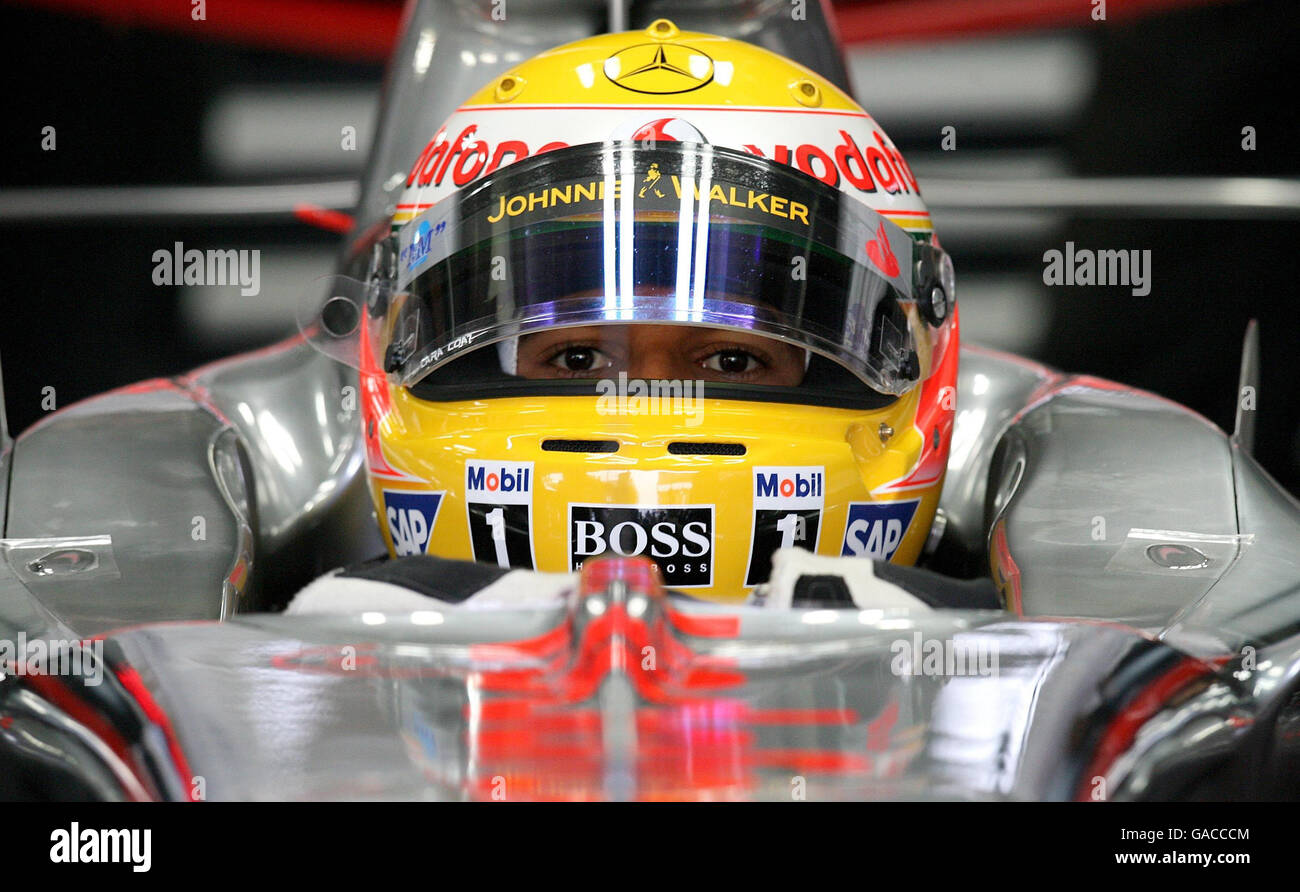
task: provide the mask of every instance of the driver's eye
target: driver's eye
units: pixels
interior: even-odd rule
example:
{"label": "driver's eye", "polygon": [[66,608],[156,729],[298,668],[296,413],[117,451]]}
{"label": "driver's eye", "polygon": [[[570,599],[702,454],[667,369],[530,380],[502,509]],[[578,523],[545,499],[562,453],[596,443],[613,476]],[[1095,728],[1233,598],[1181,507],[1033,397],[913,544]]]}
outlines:
{"label": "driver's eye", "polygon": [[570,346],[562,350],[550,359],[550,363],[560,369],[573,372],[588,371],[609,365],[608,359],[601,351],[589,346]]}
{"label": "driver's eye", "polygon": [[705,360],[705,366],[710,369],[729,374],[741,374],[757,370],[761,365],[761,361],[751,353],[737,349],[717,351]]}

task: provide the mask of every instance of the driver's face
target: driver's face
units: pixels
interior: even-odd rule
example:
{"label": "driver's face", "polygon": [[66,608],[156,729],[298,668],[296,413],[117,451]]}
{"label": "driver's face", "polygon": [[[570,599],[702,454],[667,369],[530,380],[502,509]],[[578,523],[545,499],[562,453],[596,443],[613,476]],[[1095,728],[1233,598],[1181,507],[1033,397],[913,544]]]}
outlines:
{"label": "driver's face", "polygon": [[540,332],[519,338],[516,374],[529,379],[560,378],[605,378],[624,372],[633,379],[702,379],[707,381],[792,386],[801,383],[805,369],[805,350],[767,337],[730,330],[678,325],[646,323],[626,325],[597,325]]}

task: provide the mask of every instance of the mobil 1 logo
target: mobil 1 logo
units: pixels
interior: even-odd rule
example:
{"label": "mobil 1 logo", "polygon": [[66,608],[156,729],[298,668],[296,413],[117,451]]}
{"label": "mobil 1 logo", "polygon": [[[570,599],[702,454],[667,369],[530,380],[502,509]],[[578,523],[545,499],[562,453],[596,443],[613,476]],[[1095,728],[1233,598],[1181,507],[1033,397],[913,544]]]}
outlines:
{"label": "mobil 1 logo", "polygon": [[385,511],[385,518],[396,555],[400,556],[417,555],[426,553],[444,493],[413,490],[400,490],[384,489],[382,493]]}
{"label": "mobil 1 logo", "polygon": [[772,553],[779,548],[800,547],[816,552],[821,515],[824,504],[824,468],[819,466],[771,466],[753,468],[753,505],[754,511],[751,547],[745,581],[745,586],[754,586],[766,582],[770,577]]}
{"label": "mobil 1 logo", "polygon": [[530,569],[535,567],[531,535],[533,462],[519,462],[468,460],[466,464],[466,499],[470,536],[475,560],[507,567]]}
{"label": "mobil 1 logo", "polygon": [[714,506],[633,506],[569,504],[569,560],[571,570],[580,570],[585,560],[602,555],[645,556],[656,562],[667,588],[703,587],[712,585],[714,534]]}
{"label": "mobil 1 logo", "polygon": [[850,503],[847,514],[845,534],[841,555],[846,556],[859,556],[885,561],[890,560],[899,546],[919,504],[919,500],[862,503]]}

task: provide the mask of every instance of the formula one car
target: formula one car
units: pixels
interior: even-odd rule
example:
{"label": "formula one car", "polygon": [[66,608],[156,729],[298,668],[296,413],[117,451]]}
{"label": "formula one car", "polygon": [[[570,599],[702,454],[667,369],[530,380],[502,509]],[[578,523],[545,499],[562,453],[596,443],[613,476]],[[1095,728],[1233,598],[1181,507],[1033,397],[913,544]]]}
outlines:
{"label": "formula one car", "polygon": [[[946,470],[931,526],[907,538],[839,516],[832,556],[914,549],[923,576],[908,598],[843,599],[837,569],[808,571],[777,604],[689,598],[692,570],[605,547],[605,558],[548,568],[513,553],[504,514],[483,513],[485,554],[501,556],[501,568],[423,557],[437,516],[403,504],[371,479],[390,453],[375,451],[368,377],[344,366],[327,334],[355,332],[361,321],[330,318],[367,305],[312,300],[299,337],[174,378],[145,381],[60,410],[0,450],[0,798],[127,800],[732,800],[957,799],[1064,800],[1296,798],[1300,787],[1300,507],[1252,459],[1253,405],[1244,399],[1232,436],[1177,403],[1103,379],[1062,373],[1007,353],[963,345],[950,404]],[[394,211],[393,172],[434,163],[429,135],[484,78],[548,46],[591,36],[591,22],[551,14],[527,29],[491,30],[459,18],[455,7],[422,1],[407,15],[344,272],[362,268]],[[840,85],[847,81],[829,28],[814,6],[796,32],[785,14],[695,13],[689,25],[776,49]],[[335,597],[308,584],[328,571],[388,552],[425,562],[424,580],[399,589],[379,581]],[[399,260],[432,265],[439,203],[410,206]],[[906,250],[881,223],[865,251],[882,270]],[[565,440],[559,450],[579,461],[612,461],[602,441]],[[521,427],[511,448],[530,448],[565,422],[559,416]],[[1253,330],[1247,335],[1240,386],[1253,395],[1260,362]],[[529,206],[526,190],[487,206],[496,223]],[[699,71],[662,53],[647,64],[699,79]],[[422,354],[388,351],[386,372],[400,374]],[[578,573],[557,595],[555,575],[507,568],[523,565]],[[494,477],[498,489],[526,485],[519,467]],[[646,42],[678,33],[648,19]],[[637,167],[644,192],[668,181]],[[907,357],[868,370],[905,375]],[[747,162],[718,148],[716,156],[739,169]],[[678,148],[654,157],[703,158]],[[519,84],[495,83],[500,102]]]}

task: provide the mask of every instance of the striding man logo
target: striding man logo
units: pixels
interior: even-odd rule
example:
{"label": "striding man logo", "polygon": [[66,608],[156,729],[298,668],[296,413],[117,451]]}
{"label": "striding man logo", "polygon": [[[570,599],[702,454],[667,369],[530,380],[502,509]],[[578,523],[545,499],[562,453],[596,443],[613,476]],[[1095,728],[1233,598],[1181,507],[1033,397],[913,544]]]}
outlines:
{"label": "striding man logo", "polygon": [[638,197],[645,198],[648,190],[652,190],[657,197],[663,198],[665,195],[658,186],[662,176],[657,162],[651,164],[643,181],[643,184],[638,192]]}

